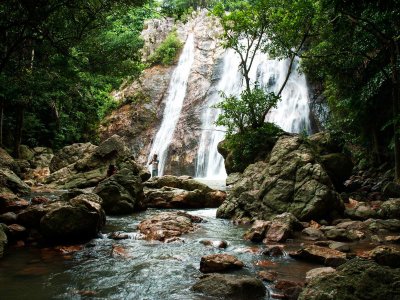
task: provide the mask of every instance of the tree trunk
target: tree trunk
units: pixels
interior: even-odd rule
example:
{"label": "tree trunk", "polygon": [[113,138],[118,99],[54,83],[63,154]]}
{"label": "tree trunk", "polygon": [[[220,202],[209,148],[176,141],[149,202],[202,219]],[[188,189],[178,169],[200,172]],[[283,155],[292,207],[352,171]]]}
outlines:
{"label": "tree trunk", "polygon": [[24,108],[21,104],[17,110],[16,115],[16,123],[14,139],[14,147],[13,151],[14,157],[18,158],[20,157],[20,153],[19,149],[21,144],[23,127],[24,119]]}

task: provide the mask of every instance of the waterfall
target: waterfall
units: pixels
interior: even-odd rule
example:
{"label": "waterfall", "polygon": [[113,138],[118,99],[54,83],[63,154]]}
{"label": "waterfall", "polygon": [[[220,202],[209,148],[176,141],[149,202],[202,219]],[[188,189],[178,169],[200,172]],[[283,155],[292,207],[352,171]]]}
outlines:
{"label": "waterfall", "polygon": [[[202,116],[202,131],[197,158],[196,173],[196,177],[217,178],[225,179],[226,173],[224,166],[223,157],[218,153],[217,148],[218,143],[224,139],[224,135],[223,128],[217,128],[214,123],[218,116],[219,110],[210,107],[221,100],[218,91],[222,91],[227,95],[234,95],[239,96],[244,87],[242,83],[242,77],[238,68],[240,61],[239,57],[232,49],[228,49],[225,53],[223,60],[222,74],[215,89],[209,95],[206,102],[206,106]],[[308,89],[305,76],[297,72],[298,60],[293,64],[293,69],[288,81],[282,93],[281,98],[276,109],[271,110],[267,117],[267,120],[276,124],[286,131],[294,133],[299,133],[303,131],[309,133],[311,130],[309,119],[309,106]],[[288,70],[289,60],[270,60],[266,54],[258,53],[254,59],[253,66],[249,75],[251,80],[252,84],[256,83],[267,91],[277,93],[285,79]]]}
{"label": "waterfall", "polygon": [[177,66],[173,73],[169,84],[163,117],[161,125],[154,139],[148,159],[148,163],[151,160],[154,154],[158,154],[159,164],[159,176],[163,175],[164,168],[167,156],[168,148],[172,140],[175,128],[179,118],[186,93],[187,85],[192,64],[194,60],[194,38],[192,33],[189,33]]}
{"label": "waterfall", "polygon": [[202,130],[197,157],[196,172],[196,177],[202,177],[218,179],[226,179],[226,174],[223,157],[218,153],[217,148],[218,143],[223,140],[225,135],[224,128],[218,127],[215,124],[220,110],[211,107],[216,103],[220,102],[221,98],[218,91],[222,91],[227,95],[239,95],[242,89],[242,77],[238,70],[240,60],[233,50],[230,49],[225,52],[222,63],[222,69],[221,76],[216,85],[211,91],[207,98],[206,105],[201,117],[202,125]]}
{"label": "waterfall", "polygon": [[[311,132],[311,128],[309,120],[309,97],[308,88],[305,75],[298,72],[297,68],[299,61],[296,59],[293,65],[291,74],[281,95],[281,99],[278,103],[277,108],[271,110],[267,117],[267,121],[274,123],[279,126],[284,130],[292,133]],[[255,62],[254,67],[251,71],[250,77],[253,83],[256,82],[267,91],[277,93],[285,80],[290,62],[289,60],[269,60],[266,54],[258,54],[255,58]]]}

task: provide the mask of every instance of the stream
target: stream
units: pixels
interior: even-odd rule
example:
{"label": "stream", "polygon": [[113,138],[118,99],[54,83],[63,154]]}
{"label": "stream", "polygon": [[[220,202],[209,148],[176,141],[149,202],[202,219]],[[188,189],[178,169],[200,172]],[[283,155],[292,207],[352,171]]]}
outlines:
{"label": "stream", "polygon": [[[75,252],[57,250],[54,246],[50,248],[28,247],[11,247],[0,263],[0,298],[9,300],[18,299],[121,299],[176,299],[216,299],[190,291],[191,286],[203,275],[199,270],[201,256],[218,253],[226,253],[234,255],[244,262],[246,268],[232,273],[256,276],[260,270],[276,271],[281,279],[304,281],[305,273],[316,265],[294,260],[286,254],[279,257],[269,257],[262,254],[262,249],[266,246],[245,241],[242,237],[249,225],[234,225],[230,220],[216,219],[216,209],[184,210],[189,213],[201,217],[205,220],[197,231],[182,236],[183,241],[164,243],[139,239],[137,225],[143,220],[166,210],[150,209],[142,212],[124,216],[107,216],[107,223],[99,237],[77,248]],[[218,241],[225,240],[229,247],[223,249],[202,244],[201,240]],[[116,240],[109,238],[109,234],[114,232],[128,233],[128,239]],[[290,241],[286,244],[285,250],[298,248],[300,242]],[[273,290],[273,286],[265,283],[270,294],[279,293]],[[207,182],[212,186],[223,187],[217,182]],[[266,295],[265,299],[275,299]],[[113,246],[117,251],[113,252]]]}

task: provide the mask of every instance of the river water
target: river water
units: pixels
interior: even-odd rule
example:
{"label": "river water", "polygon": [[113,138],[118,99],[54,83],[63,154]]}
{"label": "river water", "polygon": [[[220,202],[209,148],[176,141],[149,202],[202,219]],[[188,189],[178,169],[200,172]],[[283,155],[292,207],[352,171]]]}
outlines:
{"label": "river water", "polygon": [[[155,209],[150,209],[144,212],[120,217],[107,217],[107,224],[101,236],[84,245],[81,250],[70,254],[62,254],[53,248],[42,248],[28,247],[11,249],[0,262],[0,299],[80,299],[84,298],[101,299],[214,299],[189,290],[202,274],[199,270],[200,258],[205,255],[217,253],[228,253],[236,256],[245,263],[246,267],[235,273],[255,276],[259,270],[273,270],[278,272],[280,279],[303,280],[305,272],[315,266],[310,264],[296,261],[286,255],[272,258],[261,254],[262,246],[243,240],[242,235],[248,227],[233,225],[231,221],[215,218],[216,209],[186,210],[191,214],[202,217],[206,222],[200,224],[201,230],[182,236],[183,241],[165,244],[137,239],[137,226],[139,222],[162,211]],[[204,239],[214,241],[226,240],[229,247],[222,249],[203,245],[200,241]],[[110,232],[124,232],[129,234],[130,239],[114,240],[107,237]],[[112,255],[113,246],[121,250],[116,255]],[[266,285],[273,294],[272,286]]]}

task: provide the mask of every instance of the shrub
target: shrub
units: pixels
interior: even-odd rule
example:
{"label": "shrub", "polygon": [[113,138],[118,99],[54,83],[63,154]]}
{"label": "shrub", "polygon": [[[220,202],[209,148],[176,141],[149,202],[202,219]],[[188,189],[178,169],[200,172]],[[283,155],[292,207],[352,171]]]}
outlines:
{"label": "shrub", "polygon": [[148,61],[151,65],[159,64],[166,65],[171,65],[175,62],[177,55],[184,44],[179,40],[176,31],[171,31],[166,38],[159,46],[152,55],[149,56]]}
{"label": "shrub", "polygon": [[272,123],[264,123],[261,127],[255,128],[248,128],[248,130],[234,134],[227,135],[225,142],[225,146],[229,153],[232,164],[229,171],[234,172],[243,172],[248,165],[260,160],[264,160],[272,149],[278,138],[284,131],[276,125]]}

